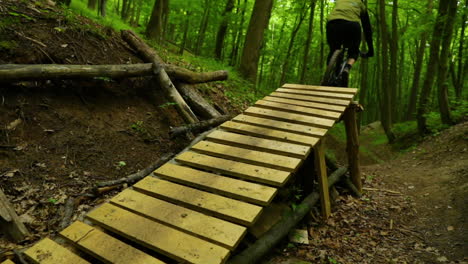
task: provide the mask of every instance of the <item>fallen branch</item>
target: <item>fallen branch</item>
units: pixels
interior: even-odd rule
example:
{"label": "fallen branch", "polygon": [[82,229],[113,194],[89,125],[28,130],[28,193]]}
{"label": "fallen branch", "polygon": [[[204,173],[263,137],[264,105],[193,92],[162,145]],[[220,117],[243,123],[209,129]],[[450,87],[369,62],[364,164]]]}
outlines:
{"label": "fallen branch", "polygon": [[153,64],[153,71],[157,81],[159,85],[165,93],[169,100],[176,103],[176,107],[178,111],[183,117],[186,121],[190,123],[194,123],[198,121],[197,117],[195,115],[174,86],[172,82],[164,69],[162,65],[164,64],[162,60],[156,53],[153,49],[152,49],[142,40],[133,32],[129,30],[122,30],[121,33],[123,39],[132,47],[136,50],[138,54],[142,57],[144,61],[149,62]]}
{"label": "fallen branch", "polygon": [[224,115],[212,119],[199,122],[198,123],[190,124],[183,126],[172,128],[171,128],[170,132],[170,136],[172,137],[176,137],[180,135],[182,135],[188,132],[197,133],[204,131],[210,128],[215,127],[231,119],[232,117],[228,115]]}
{"label": "fallen branch", "polygon": [[215,118],[220,116],[221,114],[211,105],[204,99],[193,85],[182,83],[176,83],[176,89],[180,92],[187,102],[196,113],[200,116],[207,119]]}
{"label": "fallen branch", "polygon": [[[231,264],[253,264],[258,262],[267,252],[284,238],[294,226],[296,226],[319,200],[319,193],[315,190],[305,198],[295,211],[293,211],[276,224],[252,245],[239,254],[233,257],[228,263]],[[328,178],[328,186],[331,187],[343,177],[348,170],[344,168],[340,168],[333,173]]]}
{"label": "fallen branch", "polygon": [[[123,78],[149,76],[153,75],[153,68],[151,63],[142,63],[138,64],[106,65],[80,65],[40,64],[8,64],[0,65],[0,80],[3,82],[9,82],[29,80],[67,79],[107,77],[108,78]],[[178,81],[192,84],[224,80],[228,79],[228,75],[227,71],[220,71],[201,73],[197,73],[174,65],[166,64],[162,64],[162,66],[173,81]]]}
{"label": "fallen branch", "polygon": [[123,184],[131,184],[145,177],[151,173],[159,167],[168,161],[171,160],[174,155],[173,153],[167,153],[169,154],[164,154],[160,159],[156,161],[146,168],[137,172],[120,179],[102,182],[101,182],[96,185],[98,188],[111,186]]}
{"label": "fallen branch", "polygon": [[373,191],[384,192],[396,195],[404,195],[400,192],[384,189],[380,189],[367,187],[364,187],[363,190],[369,191]]}
{"label": "fallen branch", "polygon": [[20,220],[14,209],[1,189],[0,190],[0,231],[8,236],[11,240],[15,242],[19,242],[25,239],[30,234],[25,226]]}

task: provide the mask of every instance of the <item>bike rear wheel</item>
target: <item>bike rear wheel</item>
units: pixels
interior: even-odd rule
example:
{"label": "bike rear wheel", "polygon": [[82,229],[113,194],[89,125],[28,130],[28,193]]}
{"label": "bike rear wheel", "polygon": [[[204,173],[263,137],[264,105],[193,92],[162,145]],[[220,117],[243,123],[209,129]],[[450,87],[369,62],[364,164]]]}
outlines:
{"label": "bike rear wheel", "polygon": [[322,87],[323,86],[334,86],[336,81],[336,75],[338,70],[336,69],[340,66],[341,59],[343,56],[343,50],[339,49],[340,50],[335,50],[328,64],[323,78],[321,82]]}

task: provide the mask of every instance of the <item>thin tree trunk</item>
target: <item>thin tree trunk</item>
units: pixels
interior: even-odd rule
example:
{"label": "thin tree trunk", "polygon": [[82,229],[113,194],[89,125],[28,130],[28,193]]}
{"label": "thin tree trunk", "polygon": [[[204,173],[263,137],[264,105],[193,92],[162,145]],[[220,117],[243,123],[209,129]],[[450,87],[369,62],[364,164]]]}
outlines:
{"label": "thin tree trunk", "polygon": [[463,65],[464,45],[467,16],[468,0],[466,0],[465,3],[464,10],[461,21],[461,29],[459,45],[458,54],[458,71],[456,77],[455,91],[456,97],[460,101],[462,97],[462,91],[464,83],[465,73]]}
{"label": "thin tree trunk", "polygon": [[215,57],[216,59],[221,60],[222,60],[222,56],[225,38],[228,26],[229,19],[229,15],[232,11],[234,7],[234,0],[227,0],[226,6],[223,13],[223,18],[218,30],[216,38]]}
{"label": "thin tree trunk", "polygon": [[96,4],[97,0],[88,0],[87,8],[93,10],[95,10],[96,6]]}
{"label": "thin tree trunk", "polygon": [[257,75],[258,62],[260,55],[260,49],[262,45],[264,36],[264,31],[268,26],[270,18],[273,5],[273,0],[256,0],[254,6],[251,18],[249,24],[243,49],[240,66],[239,70],[244,77],[250,81],[255,84]]}
{"label": "thin tree trunk", "polygon": [[439,93],[438,97],[439,101],[439,107],[441,115],[441,119],[442,123],[451,125],[452,121],[450,116],[450,112],[448,96],[448,84],[447,80],[448,70],[448,65],[450,50],[450,46],[452,39],[453,33],[453,29],[455,21],[457,9],[457,0],[446,0],[449,1],[448,14],[445,24],[444,31],[442,38],[442,48],[440,56],[438,75],[438,89]]}
{"label": "thin tree trunk", "polygon": [[286,54],[286,55],[283,61],[281,78],[280,81],[280,85],[284,84],[286,78],[286,74],[288,70],[289,62],[291,53],[297,33],[299,30],[306,15],[305,4],[301,9],[301,13],[297,15],[296,19],[297,23],[295,23],[295,26],[292,31],[291,34],[290,40]]}
{"label": "thin tree trunk", "polygon": [[432,86],[434,82],[435,76],[437,73],[437,66],[439,62],[439,54],[441,39],[443,33],[444,27],[444,22],[447,14],[448,2],[444,0],[439,2],[438,13],[434,26],[433,30],[431,43],[430,48],[430,54],[424,82],[422,88],[417,111],[417,116],[418,130],[421,135],[428,133],[426,115],[429,110],[429,104],[430,96],[432,92]]}
{"label": "thin tree trunk", "polygon": [[390,89],[390,103],[389,101],[391,112],[390,119],[390,123],[393,124],[396,120],[396,116],[399,104],[397,100],[398,82],[398,73],[397,69],[398,65],[398,49],[399,41],[397,19],[398,21],[398,0],[393,0],[392,11],[392,34],[390,42],[389,41],[390,47],[390,73],[389,80],[393,81],[389,82],[387,88]]}
{"label": "thin tree trunk", "polygon": [[190,13],[188,10],[186,14],[186,19],[185,23],[183,39],[181,45],[180,44],[179,54],[182,56],[185,49],[187,41],[188,32],[189,28],[190,17]]}
{"label": "thin tree trunk", "polygon": [[195,52],[198,56],[200,54],[202,46],[203,46],[207,27],[208,25],[208,20],[210,15],[211,5],[211,0],[205,0],[205,4],[204,13],[200,24],[200,28],[198,32],[197,43],[196,42]]}
{"label": "thin tree trunk", "polygon": [[[243,6],[241,10],[241,20],[238,26],[237,32],[233,46],[231,54],[231,59],[229,64],[230,66],[234,66],[238,65],[238,58],[241,42],[241,38],[243,34],[243,29],[245,21],[245,13],[247,5],[247,0],[244,0]],[[240,0],[239,1],[238,3],[240,3]]]}
{"label": "thin tree trunk", "polygon": [[381,82],[382,96],[381,104],[382,110],[381,119],[383,127],[389,142],[392,143],[395,139],[392,131],[391,130],[391,113],[392,115],[391,106],[391,98],[392,94],[389,90],[389,81],[390,81],[388,72],[389,68],[388,55],[389,50],[388,45],[388,30],[386,22],[385,11],[385,0],[379,0],[379,15],[380,19],[381,43],[382,63],[382,67],[381,71],[382,75]]}
{"label": "thin tree trunk", "polygon": [[300,78],[300,83],[305,83],[305,79],[307,70],[309,63],[309,53],[310,47],[312,40],[313,25],[314,15],[315,8],[317,0],[311,0],[310,7],[309,22],[307,35],[307,39],[305,45],[304,51],[303,62]]}

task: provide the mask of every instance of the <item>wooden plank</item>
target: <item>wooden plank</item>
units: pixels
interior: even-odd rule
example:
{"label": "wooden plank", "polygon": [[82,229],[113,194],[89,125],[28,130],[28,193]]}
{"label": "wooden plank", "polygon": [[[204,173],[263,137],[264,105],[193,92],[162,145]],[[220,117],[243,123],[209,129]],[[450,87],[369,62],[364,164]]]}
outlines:
{"label": "wooden plank", "polygon": [[274,92],[270,94],[270,96],[283,98],[290,99],[312,102],[324,103],[333,105],[344,106],[348,106],[351,100],[347,100],[333,99],[315,96],[299,95],[287,93]]}
{"label": "wooden plank", "polygon": [[282,103],[286,104],[313,108],[336,112],[341,113],[343,113],[346,107],[344,106],[340,106],[327,104],[312,102],[301,101],[299,100],[288,99],[277,97],[267,96],[263,98],[263,100],[273,102]]}
{"label": "wooden plank", "polygon": [[89,262],[83,259],[74,253],[65,248],[59,244],[48,238],[45,238],[37,243],[33,246],[24,252],[25,256],[34,263],[49,264],[60,264],[69,263],[84,264]]}
{"label": "wooden plank", "polygon": [[282,142],[286,142],[308,146],[312,147],[318,142],[319,138],[317,137],[301,135],[289,132],[271,129],[253,125],[239,123],[237,122],[228,121],[219,126],[226,130],[264,138],[277,140]]}
{"label": "wooden plank", "polygon": [[276,194],[277,189],[275,188],[231,178],[218,175],[175,164],[167,163],[154,172],[154,174],[165,179],[187,185],[240,200],[257,204],[264,205],[268,205]]}
{"label": "wooden plank", "polygon": [[359,155],[359,137],[358,130],[356,112],[358,107],[354,102],[351,106],[346,109],[344,116],[344,121],[347,139],[347,145],[346,150],[348,158],[348,165],[351,179],[353,183],[360,193],[362,190],[362,183],[360,166]]}
{"label": "wooden plank", "polygon": [[272,110],[262,108],[254,107],[250,107],[244,111],[244,114],[247,114],[255,116],[264,117],[281,121],[284,121],[301,124],[314,126],[324,128],[330,128],[334,125],[334,120],[327,119],[318,117],[314,117],[300,114],[290,113],[282,111]]}
{"label": "wooden plank", "polygon": [[267,139],[249,136],[238,134],[217,130],[207,135],[206,138],[208,140],[230,145],[271,153],[274,154],[278,154],[296,158],[305,159],[310,151],[312,150],[307,146]]}
{"label": "wooden plank", "polygon": [[299,159],[280,155],[240,148],[208,141],[200,141],[190,149],[201,153],[232,160],[265,167],[292,172],[296,171],[302,161]]}
{"label": "wooden plank", "polygon": [[[228,249],[211,243],[151,220],[110,204],[106,203],[88,214],[87,218],[93,222],[109,230],[152,250],[168,256],[179,261],[184,261],[189,263],[212,264],[224,263],[229,253]],[[64,262],[68,264],[73,262]]]}
{"label": "wooden plank", "polygon": [[16,264],[14,262],[9,259],[7,259],[0,264]]}
{"label": "wooden plank", "polygon": [[214,194],[202,191],[152,177],[147,177],[134,185],[134,188],[139,191],[158,198],[186,206],[198,211],[202,211],[215,216],[237,223],[248,226],[252,225],[255,222],[262,210],[262,207]]}
{"label": "wooden plank", "polygon": [[341,88],[337,87],[317,86],[310,85],[294,84],[285,84],[281,87],[284,88],[295,89],[304,90],[315,90],[320,91],[333,92],[351,94],[356,94],[358,90],[357,88]]}
{"label": "wooden plank", "polygon": [[77,221],[59,233],[60,235],[73,243],[86,252],[104,263],[110,263],[123,264],[127,263],[144,264],[163,264],[165,263],[129,245],[103,232],[80,221]]}
{"label": "wooden plank", "polygon": [[275,92],[287,93],[301,95],[315,96],[329,98],[336,99],[340,99],[351,100],[354,96],[354,94],[348,94],[336,93],[319,91],[309,90],[300,90],[292,89],[278,88]]}
{"label": "wooden plank", "polygon": [[178,162],[189,165],[194,167],[208,170],[253,181],[278,186],[283,186],[287,181],[291,175],[291,173],[249,164],[228,160],[188,151],[181,154],[175,158]]}
{"label": "wooden plank", "polygon": [[150,219],[157,221],[174,228],[217,244],[231,249],[235,248],[246,233],[246,228],[242,226],[235,224],[213,217],[176,205],[138,192],[133,190],[127,189],[120,193],[109,202],[130,211]]}
{"label": "wooden plank", "polygon": [[305,135],[316,136],[321,137],[325,135],[328,130],[326,129],[308,126],[287,122],[283,122],[266,118],[262,118],[248,115],[241,114],[233,118],[232,121],[248,124],[279,130]]}
{"label": "wooden plank", "polygon": [[335,120],[339,119],[341,113],[333,112],[332,111],[316,109],[307,107],[297,106],[282,103],[266,101],[267,100],[260,100],[255,103],[256,106],[278,110],[307,115],[314,116],[322,117],[330,119]]}
{"label": "wooden plank", "polygon": [[314,147],[314,158],[315,168],[318,180],[319,186],[319,191],[321,203],[322,217],[326,220],[331,214],[331,207],[330,200],[328,183],[327,170],[325,160],[325,156],[323,140],[322,140]]}

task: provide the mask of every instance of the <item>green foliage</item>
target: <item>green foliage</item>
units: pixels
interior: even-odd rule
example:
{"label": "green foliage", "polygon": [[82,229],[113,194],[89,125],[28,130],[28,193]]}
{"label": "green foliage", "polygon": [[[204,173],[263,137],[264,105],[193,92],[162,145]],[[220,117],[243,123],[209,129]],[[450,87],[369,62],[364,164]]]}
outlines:
{"label": "green foliage", "polygon": [[177,105],[177,103],[175,102],[167,102],[161,105],[158,106],[161,108],[168,108],[168,107]]}
{"label": "green foliage", "polygon": [[343,123],[344,122],[341,122],[336,124],[330,129],[329,128],[329,132],[333,137],[334,138],[340,142],[346,142],[346,137],[347,139],[345,127]]}
{"label": "green foliage", "polygon": [[0,50],[5,50],[7,51],[15,49],[18,45],[15,41],[9,41],[3,40],[1,41],[0,42]]}
{"label": "green foliage", "polygon": [[131,129],[140,133],[145,133],[146,131],[147,130],[143,127],[144,123],[143,121],[138,121],[134,123],[130,126]]}
{"label": "green foliage", "polygon": [[32,21],[33,21],[36,20],[31,17],[21,13],[11,12],[7,13],[12,16],[25,18],[26,19]]}
{"label": "green foliage", "polygon": [[132,27],[125,22],[116,14],[110,10],[109,5],[107,9],[108,11],[105,18],[98,15],[96,10],[91,10],[87,8],[87,1],[79,0],[72,1],[70,6],[70,10],[77,14],[87,17],[96,22],[100,24],[114,29],[117,31],[124,29],[132,29]]}

